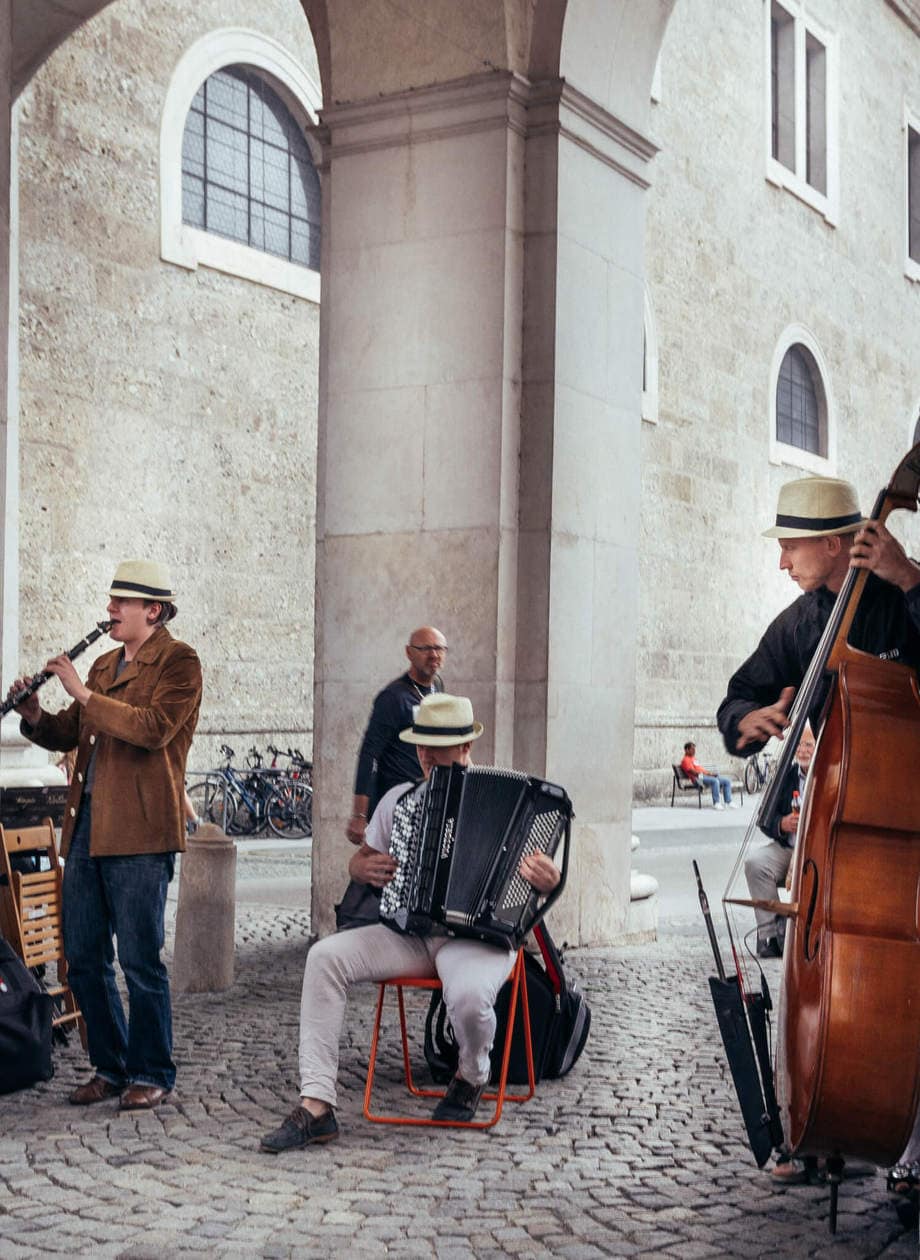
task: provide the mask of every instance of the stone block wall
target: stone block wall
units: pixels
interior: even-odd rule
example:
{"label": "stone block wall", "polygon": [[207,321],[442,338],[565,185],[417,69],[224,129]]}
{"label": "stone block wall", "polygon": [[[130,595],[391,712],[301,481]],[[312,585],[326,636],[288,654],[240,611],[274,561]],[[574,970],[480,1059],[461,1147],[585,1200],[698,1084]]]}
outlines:
{"label": "stone block wall", "polygon": [[[21,100],[21,661],[30,670],[75,641],[104,616],[108,584],[119,558],[153,555],[172,566],[180,613],[171,629],[198,649],[205,671],[205,697],[190,766],[206,768],[224,739],[241,755],[268,740],[311,749],[314,569],[315,467],[319,307],[282,292],[211,270],[188,271],[160,260],[159,131],[164,99],[176,64],[190,44],[213,30],[234,26],[262,32],[283,44],[317,82],[316,52],[298,0],[210,0],[192,5],[158,0],[119,0],[70,38],[39,71]],[[50,683],[46,703],[52,708],[64,700],[58,684]]]}
{"label": "stone block wall", "polygon": [[[770,366],[780,335],[792,323],[807,326],[826,358],[837,421],[837,462],[827,473],[854,480],[866,511],[909,445],[920,401],[920,287],[904,275],[904,105],[920,109],[920,44],[910,26],[879,0],[827,0],[807,6],[810,14],[837,39],[840,203],[837,225],[765,177],[768,87],[763,0],[713,6],[706,0],[681,0],[671,17],[660,59],[661,97],[653,108],[652,135],[661,148],[649,197],[646,250],[647,282],[658,330],[659,422],[642,424],[643,489],[635,788],[639,800],[669,795],[671,771],[686,739],[695,738],[701,762],[736,772],[713,722],[729,675],[753,649],[769,620],[799,594],[798,589],[778,570],[778,544],[759,535],[773,520],[778,488],[807,469],[770,461]],[[920,537],[915,522],[897,527],[915,555],[920,553]]]}

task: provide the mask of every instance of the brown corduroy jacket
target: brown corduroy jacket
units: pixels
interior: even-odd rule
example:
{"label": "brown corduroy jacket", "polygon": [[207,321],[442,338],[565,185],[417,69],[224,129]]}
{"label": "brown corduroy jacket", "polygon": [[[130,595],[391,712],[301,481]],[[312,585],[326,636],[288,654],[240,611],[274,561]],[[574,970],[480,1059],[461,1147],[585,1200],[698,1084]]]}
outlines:
{"label": "brown corduroy jacket", "polygon": [[184,780],[188,751],[197,722],[202,690],[201,666],[195,651],[160,626],[142,645],[117,678],[115,674],[121,648],[105,653],[92,666],[85,684],[93,693],[84,707],[76,701],[55,715],[44,713],[34,727],[21,723],[22,733],[46,750],[78,749],[62,833],[61,850],[66,857],[85,784],[87,766],[94,749],[96,754],[92,797],[90,853],[94,857],[180,851],[185,849]]}

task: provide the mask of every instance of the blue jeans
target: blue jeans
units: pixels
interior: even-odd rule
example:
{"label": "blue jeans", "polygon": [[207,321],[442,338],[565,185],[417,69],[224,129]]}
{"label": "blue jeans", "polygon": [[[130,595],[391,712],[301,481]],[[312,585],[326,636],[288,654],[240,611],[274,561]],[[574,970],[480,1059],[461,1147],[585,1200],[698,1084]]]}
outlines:
{"label": "blue jeans", "polygon": [[[164,917],[167,888],[173,873],[175,854],[165,853],[94,858],[89,856],[90,804],[85,800],[78,816],[63,874],[63,935],[69,982],[86,1021],[89,1058],[99,1076],[117,1085],[134,1083],[172,1089],[177,1072],[172,1057],[172,1024],[168,974],[159,956],[164,942]],[[115,981],[113,933],[117,941],[118,958],[128,989],[129,1015],[127,1022]]]}
{"label": "blue jeans", "polygon": [[697,777],[700,784],[710,787],[712,795],[712,801],[714,805],[719,803],[720,796],[719,791],[720,785],[725,804],[730,804],[732,799],[732,792],[730,779],[726,776],[701,774]]}

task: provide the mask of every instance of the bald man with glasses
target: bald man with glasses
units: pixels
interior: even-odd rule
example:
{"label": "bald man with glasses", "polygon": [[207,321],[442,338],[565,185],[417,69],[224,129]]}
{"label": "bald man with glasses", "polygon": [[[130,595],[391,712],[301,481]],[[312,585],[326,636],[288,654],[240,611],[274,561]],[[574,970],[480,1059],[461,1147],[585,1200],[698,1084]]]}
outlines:
{"label": "bald man with glasses", "polygon": [[[434,626],[421,626],[410,633],[405,649],[409,667],[402,675],[388,684],[376,695],[358,756],[352,812],[345,829],[346,838],[357,847],[363,844],[368,823],[380,799],[394,786],[422,778],[422,771],[413,745],[400,741],[399,732],[412,725],[415,709],[427,695],[443,690],[440,674],[448,649],[446,637]],[[339,929],[376,921],[380,890],[352,881],[335,911]]]}

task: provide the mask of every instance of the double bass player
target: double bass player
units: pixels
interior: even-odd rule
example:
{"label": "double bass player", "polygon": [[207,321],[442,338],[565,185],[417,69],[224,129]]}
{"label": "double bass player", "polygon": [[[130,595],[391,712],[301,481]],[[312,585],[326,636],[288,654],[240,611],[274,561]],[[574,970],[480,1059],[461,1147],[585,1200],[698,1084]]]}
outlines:
{"label": "double bass player", "polygon": [[[780,490],[775,523],[763,535],[779,540],[780,566],[803,593],[769,624],[753,654],[734,672],[716,718],[728,752],[734,755],[759,751],[771,736],[782,739],[791,703],[802,682],[850,567],[870,571],[849,635],[851,646],[877,657],[920,668],[920,566],[911,559],[883,523],[862,517],[855,489],[848,481],[811,475],[785,484]],[[897,1187],[915,1191],[920,1145],[917,1132],[897,1167]],[[829,683],[817,688],[809,716],[817,737]],[[803,1180],[802,1169],[791,1162],[775,1169],[776,1180]]]}

